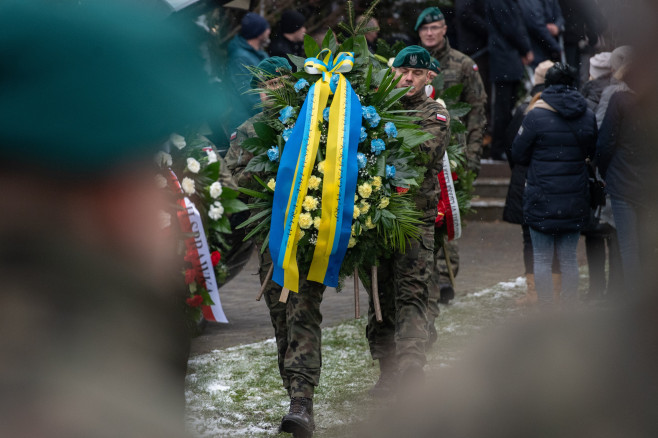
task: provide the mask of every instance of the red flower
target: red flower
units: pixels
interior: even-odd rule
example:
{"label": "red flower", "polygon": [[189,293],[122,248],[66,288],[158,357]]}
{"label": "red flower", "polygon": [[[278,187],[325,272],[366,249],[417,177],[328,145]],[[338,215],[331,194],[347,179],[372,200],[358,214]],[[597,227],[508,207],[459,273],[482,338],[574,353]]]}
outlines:
{"label": "red flower", "polygon": [[407,193],[409,190],[409,188],[396,187],[396,192],[399,193]]}
{"label": "red flower", "polygon": [[221,259],[221,255],[219,251],[213,251],[211,254],[211,261],[213,266],[217,266]]}
{"label": "red flower", "polygon": [[195,271],[192,269],[186,269],[185,272],[185,280],[186,284],[190,284],[194,282],[195,282]]}
{"label": "red flower", "polygon": [[458,175],[455,171],[451,172],[451,177],[452,175],[453,182],[458,180]]}
{"label": "red flower", "polygon": [[197,256],[193,251],[189,250],[188,250],[185,255],[184,257],[184,261],[191,263],[197,258]]}
{"label": "red flower", "polygon": [[200,295],[193,295],[195,296],[186,299],[186,303],[191,307],[199,307],[203,302],[203,297]]}

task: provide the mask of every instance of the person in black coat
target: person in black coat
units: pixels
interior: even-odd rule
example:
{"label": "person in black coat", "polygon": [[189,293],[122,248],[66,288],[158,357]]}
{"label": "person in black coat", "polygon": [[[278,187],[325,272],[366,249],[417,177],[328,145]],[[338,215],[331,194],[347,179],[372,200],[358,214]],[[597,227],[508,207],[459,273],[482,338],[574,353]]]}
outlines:
{"label": "person in black coat", "polygon": [[524,221],[529,226],[533,246],[535,282],[540,305],[549,305],[553,302],[551,267],[554,249],[557,253],[562,277],[561,300],[565,302],[574,301],[577,295],[578,273],[576,250],[581,230],[588,225],[590,217],[588,176],[586,160],[593,157],[596,145],[597,129],[593,112],[587,108],[587,103],[574,87],[578,72],[572,67],[560,62],[547,71],[545,83],[547,87],[533,109],[526,116],[512,147],[512,158],[515,163],[529,165],[524,196]]}
{"label": "person in black coat", "polygon": [[505,131],[512,117],[512,110],[516,101],[516,92],[519,85],[524,76],[524,65],[529,65],[534,59],[528,36],[518,3],[514,0],[487,0],[485,7],[489,34],[488,43],[490,62],[490,80],[492,84],[492,135],[491,158],[498,160],[503,160]]}
{"label": "person in black coat", "polygon": [[645,187],[652,174],[648,137],[648,127],[644,118],[647,114],[641,114],[637,109],[637,95],[631,91],[621,91],[613,94],[600,129],[601,131],[596,151],[598,168],[606,183],[606,190],[609,195],[617,231],[625,286],[627,292],[635,292],[640,286],[640,281],[643,275],[642,250],[643,244],[640,231],[641,221],[647,217],[647,207]]}
{"label": "person in black coat", "polygon": [[283,12],[279,23],[277,35],[273,38],[269,48],[269,52],[270,56],[277,56],[286,58],[292,63],[288,55],[290,54],[302,57],[305,57],[304,47],[303,43],[306,30],[305,24],[306,18],[298,11],[289,9]]}

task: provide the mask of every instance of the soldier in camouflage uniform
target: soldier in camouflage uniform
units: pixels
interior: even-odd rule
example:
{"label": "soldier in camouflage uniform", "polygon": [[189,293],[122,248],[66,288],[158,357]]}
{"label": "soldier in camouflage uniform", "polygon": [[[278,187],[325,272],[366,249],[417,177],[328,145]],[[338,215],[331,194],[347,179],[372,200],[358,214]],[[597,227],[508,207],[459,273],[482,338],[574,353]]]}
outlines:
{"label": "soldier in camouflage uniform", "polygon": [[403,77],[398,84],[399,88],[414,86],[401,100],[405,109],[417,111],[420,127],[436,137],[419,146],[429,159],[424,180],[415,198],[417,209],[423,213],[419,240],[408,242],[405,252],[393,254],[390,258],[381,260],[377,270],[379,296],[382,309],[383,322],[379,323],[375,318],[371,294],[367,335],[372,357],[379,360],[381,373],[379,380],[370,393],[375,396],[384,396],[390,393],[399,376],[401,385],[410,385],[422,379],[425,361],[425,345],[427,338],[427,325],[428,285],[433,264],[434,227],[440,190],[437,175],[441,170],[441,160],[449,140],[449,114],[444,107],[427,96],[424,87],[428,81],[428,70],[430,66],[430,54],[420,46],[408,46],[397,55],[393,64],[395,74]]}
{"label": "soldier in camouflage uniform", "polygon": [[[467,129],[465,151],[467,162],[467,169],[479,174],[483,136],[486,123],[486,107],[487,96],[477,65],[470,57],[452,48],[446,36],[447,28],[444,16],[438,7],[430,7],[421,12],[416,23],[415,28],[419,35],[422,45],[439,61],[444,78],[444,89],[457,85],[462,83],[463,89],[459,101],[468,103],[471,108],[464,121]],[[430,344],[436,339],[434,321],[439,312],[438,302],[446,303],[454,297],[454,291],[450,282],[444,249],[439,246],[435,255],[435,267],[432,276],[432,284],[430,294],[430,316],[429,320]],[[447,241],[444,246],[448,252],[453,275],[457,274],[459,267],[458,247],[455,241]]]}
{"label": "soldier in camouflage uniform", "polygon": [[[291,293],[286,303],[278,301],[283,288],[270,279],[267,284],[264,294],[265,301],[268,306],[277,344],[278,365],[283,384],[291,399],[289,413],[282,418],[281,431],[293,433],[295,437],[312,437],[314,427],[313,412],[313,401],[314,389],[319,383],[321,367],[321,320],[320,306],[325,288],[323,284],[307,280],[305,274],[300,272],[300,293]],[[250,186],[251,174],[244,171],[247,164],[254,156],[240,147],[245,138],[255,137],[254,123],[263,120],[262,113],[253,116],[237,128],[231,136],[230,147],[225,158],[227,165],[239,187]],[[268,249],[262,255],[259,247],[259,274],[262,285],[273,262]],[[285,63],[287,70],[292,69],[286,59],[276,57],[272,57],[258,65],[261,70],[267,62]],[[274,86],[275,78],[269,80],[266,86]],[[270,75],[280,76],[276,68]]]}

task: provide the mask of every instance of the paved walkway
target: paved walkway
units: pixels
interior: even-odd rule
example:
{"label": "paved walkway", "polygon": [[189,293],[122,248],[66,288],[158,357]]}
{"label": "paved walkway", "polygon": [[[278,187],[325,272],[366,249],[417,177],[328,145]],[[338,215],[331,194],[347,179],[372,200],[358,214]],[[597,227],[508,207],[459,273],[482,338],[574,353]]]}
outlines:
{"label": "paved walkway", "polygon": [[[462,238],[458,240],[460,249],[461,265],[457,281],[457,301],[460,294],[471,293],[504,281],[523,275],[522,238],[520,226],[498,221],[496,222],[468,222],[463,231]],[[220,290],[222,302],[229,324],[209,323],[203,334],[192,340],[191,356],[203,354],[213,350],[262,340],[273,337],[273,331],[264,300],[257,302],[255,299],[260,287],[257,274],[257,259],[254,253],[247,265],[239,275]],[[342,292],[337,293],[331,287],[326,290],[321,308],[324,319],[322,326],[331,326],[354,317],[354,298],[353,279],[348,279]],[[367,316],[367,295],[363,287],[360,288],[361,317]],[[582,264],[583,244],[581,240],[579,251]]]}

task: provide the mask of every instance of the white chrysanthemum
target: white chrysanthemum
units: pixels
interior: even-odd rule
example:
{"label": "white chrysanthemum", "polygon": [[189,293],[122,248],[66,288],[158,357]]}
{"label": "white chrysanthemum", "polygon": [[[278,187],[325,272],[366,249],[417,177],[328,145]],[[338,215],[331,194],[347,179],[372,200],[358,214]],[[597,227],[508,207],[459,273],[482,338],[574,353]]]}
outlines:
{"label": "white chrysanthemum", "polygon": [[216,153],[211,149],[210,148],[207,152],[208,160],[208,164],[211,164],[218,161],[218,158]]}
{"label": "white chrysanthemum", "polygon": [[211,197],[214,199],[218,198],[222,194],[223,190],[222,186],[220,182],[216,181],[210,185],[209,189]]}
{"label": "white chrysanthemum", "polygon": [[158,166],[165,167],[170,167],[172,164],[172,159],[171,155],[163,151],[159,151],[155,157],[155,161]]}
{"label": "white chrysanthemum", "polygon": [[224,207],[218,202],[214,202],[211,206],[208,212],[208,216],[213,220],[218,220],[222,218],[224,211]]}
{"label": "white chrysanthemum", "polygon": [[186,142],[184,137],[178,134],[173,133],[170,137],[170,141],[172,145],[173,145],[180,150],[184,148],[186,146]]}
{"label": "white chrysanthemum", "polygon": [[186,194],[190,195],[194,194],[196,190],[195,187],[195,181],[189,177],[185,177],[182,181],[181,186],[183,190]]}
{"label": "white chrysanthemum", "polygon": [[191,158],[187,158],[187,169],[191,172],[195,174],[199,172],[201,167],[199,162],[195,159],[190,157]]}
{"label": "white chrysanthemum", "polygon": [[155,179],[156,186],[161,189],[167,187],[167,179],[163,176],[160,174],[156,174]]}
{"label": "white chrysanthemum", "polygon": [[161,229],[165,229],[171,226],[171,214],[168,213],[164,211],[160,211],[158,219],[159,219],[160,227]]}

